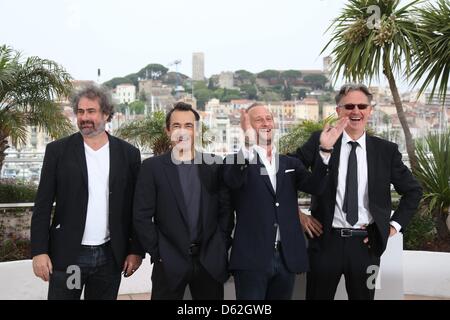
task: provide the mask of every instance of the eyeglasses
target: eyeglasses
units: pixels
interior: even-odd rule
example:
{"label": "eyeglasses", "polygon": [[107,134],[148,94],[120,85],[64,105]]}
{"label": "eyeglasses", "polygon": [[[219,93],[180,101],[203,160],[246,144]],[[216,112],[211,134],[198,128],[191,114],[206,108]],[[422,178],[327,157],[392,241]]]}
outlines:
{"label": "eyeglasses", "polygon": [[360,110],[364,110],[368,107],[370,106],[367,104],[346,104],[344,105],[340,105],[340,107],[342,107],[346,109],[347,110],[352,110],[356,107]]}

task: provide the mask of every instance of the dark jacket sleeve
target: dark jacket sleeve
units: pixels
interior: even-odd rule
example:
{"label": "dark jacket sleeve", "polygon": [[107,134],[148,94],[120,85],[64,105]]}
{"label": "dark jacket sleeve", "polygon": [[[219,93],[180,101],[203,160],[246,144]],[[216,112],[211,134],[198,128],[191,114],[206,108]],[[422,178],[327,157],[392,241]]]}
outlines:
{"label": "dark jacket sleeve", "polygon": [[297,160],[297,166],[296,170],[297,176],[297,187],[299,191],[307,192],[307,193],[315,195],[320,195],[324,190],[327,183],[328,175],[327,165],[324,164],[322,159],[319,155],[315,157],[314,163],[312,166],[312,172],[306,169],[302,162]]}
{"label": "dark jacket sleeve", "polygon": [[417,210],[420,201],[423,193],[422,188],[418,181],[413,176],[411,172],[401,160],[401,154],[396,145],[393,154],[391,164],[391,182],[397,192],[401,196],[399,204],[393,215],[391,220],[395,221],[401,225],[403,231]]}
{"label": "dark jacket sleeve", "polygon": [[[141,167],[141,157],[140,152],[137,148],[133,148],[134,151],[130,166],[131,166],[130,170],[132,175],[133,195],[135,194],[136,190],[136,185],[140,167]],[[129,246],[128,254],[134,254],[139,255],[144,258],[145,256],[145,252],[139,240],[133,220],[131,231],[131,236]]]}
{"label": "dark jacket sleeve", "polygon": [[138,175],[134,199],[133,218],[134,227],[139,240],[145,251],[150,254],[152,263],[159,260],[158,240],[156,227],[153,220],[156,210],[156,200],[157,195],[155,186],[154,175],[154,168],[152,168],[152,158],[151,158],[144,161]]}
{"label": "dark jacket sleeve", "polygon": [[230,189],[238,189],[247,182],[249,160],[245,159],[242,151],[239,151],[237,154],[228,156],[225,161],[225,164],[223,170],[223,177],[225,185]]}
{"label": "dark jacket sleeve", "polygon": [[231,246],[232,239],[231,236],[234,226],[235,221],[234,218],[234,212],[231,201],[231,191],[223,181],[223,175],[224,165],[221,165],[219,171],[219,179],[220,183],[219,192],[219,211],[220,209],[219,223],[220,227],[226,241],[227,247],[227,251]]}
{"label": "dark jacket sleeve", "polygon": [[311,169],[316,162],[316,157],[320,157],[319,153],[319,148],[320,130],[312,134],[305,144],[297,148],[296,152],[288,155],[299,159],[307,169]]}
{"label": "dark jacket sleeve", "polygon": [[31,225],[31,254],[33,258],[36,255],[48,253],[49,249],[49,231],[51,215],[52,210],[55,197],[57,184],[56,175],[58,160],[56,149],[57,144],[49,143],[46,148],[40,180],[32,216]]}

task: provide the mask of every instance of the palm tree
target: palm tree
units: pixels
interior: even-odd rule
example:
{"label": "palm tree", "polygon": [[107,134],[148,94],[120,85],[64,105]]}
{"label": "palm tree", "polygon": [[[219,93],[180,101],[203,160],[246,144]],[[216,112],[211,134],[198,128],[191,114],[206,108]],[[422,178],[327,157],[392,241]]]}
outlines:
{"label": "palm tree", "polygon": [[298,147],[302,146],[306,142],[313,132],[317,131],[321,131],[326,123],[332,124],[338,119],[332,115],[325,119],[317,122],[309,120],[305,120],[290,129],[289,132],[281,137],[279,142],[280,150],[280,154],[287,154],[294,153]]}
{"label": "palm tree", "polygon": [[12,144],[16,145],[25,143],[27,136],[27,126],[35,126],[44,130],[53,138],[58,138],[73,132],[73,127],[70,122],[63,114],[54,99],[63,96],[68,96],[72,87],[70,75],[60,66],[55,62],[37,57],[31,57],[22,62],[20,53],[3,44],[0,48],[0,171],[3,165],[6,151],[9,146],[8,138],[11,138]]}
{"label": "palm tree", "polygon": [[[123,125],[117,130],[115,134],[120,137],[142,148],[147,148],[152,150],[155,155],[160,155],[170,150],[171,146],[171,142],[165,131],[166,124],[165,121],[166,114],[162,111],[157,111],[152,113],[144,118],[127,123]],[[211,142],[207,137],[208,128],[202,123],[202,134],[203,136],[202,145],[205,146]]]}
{"label": "palm tree", "polygon": [[428,209],[428,212],[432,214],[436,225],[437,234],[440,239],[446,239],[449,235],[449,231],[446,224],[446,220],[449,214],[450,202],[450,129],[449,131],[439,134],[430,134],[425,138],[417,142],[417,149],[418,165],[415,174],[421,183],[424,189],[424,195],[423,200]]}
{"label": "palm tree", "polygon": [[[366,80],[379,79],[381,70],[387,79],[392,93],[398,116],[404,132],[407,151],[412,169],[417,167],[414,142],[406,119],[396,83],[395,76],[410,74],[412,58],[417,47],[416,40],[424,37],[423,32],[412,19],[417,11],[413,6],[421,0],[413,1],[400,8],[400,0],[350,0],[342,12],[332,23],[328,29],[333,28],[332,38],[323,49],[322,53],[333,43],[335,43],[332,53],[333,58],[333,72],[336,78],[341,74],[348,80],[362,82]],[[379,20],[374,14],[373,7],[379,8],[380,14]]]}
{"label": "palm tree", "polygon": [[115,134],[120,137],[142,148],[146,147],[152,150],[155,155],[159,155],[164,153],[170,149],[171,145],[170,140],[165,132],[165,113],[161,111],[157,111],[142,119],[137,120],[124,124],[117,130]]}
{"label": "palm tree", "polygon": [[418,39],[418,51],[414,61],[412,72],[414,76],[412,80],[413,84],[416,84],[424,78],[423,82],[419,90],[419,95],[425,91],[432,82],[433,84],[430,99],[434,96],[437,86],[438,88],[438,94],[441,98],[443,105],[445,105],[445,101],[450,71],[450,2],[447,0],[438,0],[436,6],[431,3],[423,7],[418,9],[418,23],[425,32],[426,37]]}

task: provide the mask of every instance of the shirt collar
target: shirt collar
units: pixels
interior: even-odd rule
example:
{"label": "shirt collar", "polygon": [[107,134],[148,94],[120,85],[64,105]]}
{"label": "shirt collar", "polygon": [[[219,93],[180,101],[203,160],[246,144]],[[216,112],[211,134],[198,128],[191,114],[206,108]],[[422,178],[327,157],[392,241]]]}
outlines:
{"label": "shirt collar", "polygon": [[[263,148],[257,145],[254,145],[253,148],[258,154],[261,157],[259,158],[267,159],[267,154],[266,149]],[[272,145],[272,159],[273,159],[276,152],[276,148],[275,145]]]}
{"label": "shirt collar", "polygon": [[[362,136],[358,139],[356,141],[360,147],[364,150],[366,150],[366,132],[364,132]],[[355,141],[347,134],[345,130],[344,129],[342,140],[342,145],[346,145],[351,141]]]}

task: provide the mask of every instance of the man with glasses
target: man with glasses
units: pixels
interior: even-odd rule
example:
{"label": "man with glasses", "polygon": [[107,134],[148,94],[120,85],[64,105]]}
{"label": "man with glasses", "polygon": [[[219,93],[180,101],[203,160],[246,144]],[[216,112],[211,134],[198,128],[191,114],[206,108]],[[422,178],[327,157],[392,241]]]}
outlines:
{"label": "man with glasses", "polygon": [[[327,189],[321,196],[313,197],[311,205],[311,217],[302,214],[301,219],[305,230],[310,236],[308,251],[311,269],[307,276],[307,299],[333,299],[342,274],[343,274],[349,299],[359,299],[374,300],[375,288],[368,284],[368,279],[373,273],[373,266],[379,266],[380,258],[386,247],[388,238],[403,230],[417,209],[422,193],[421,187],[401,159],[401,155],[396,144],[367,134],[366,125],[373,110],[372,95],[366,86],[357,84],[349,84],[342,87],[336,97],[336,111],[340,119],[348,118],[349,122],[342,135],[334,146],[319,145],[319,133],[314,133],[306,143],[296,151],[296,156],[308,167],[313,167],[319,150],[322,156],[327,155],[330,174]],[[391,218],[391,183],[401,196],[398,207]]]}

